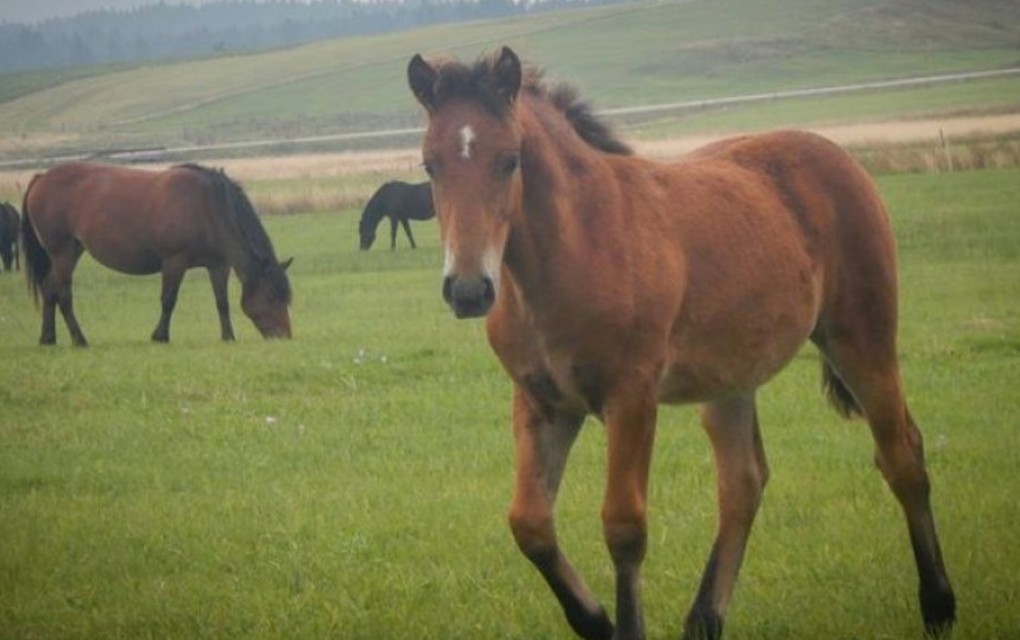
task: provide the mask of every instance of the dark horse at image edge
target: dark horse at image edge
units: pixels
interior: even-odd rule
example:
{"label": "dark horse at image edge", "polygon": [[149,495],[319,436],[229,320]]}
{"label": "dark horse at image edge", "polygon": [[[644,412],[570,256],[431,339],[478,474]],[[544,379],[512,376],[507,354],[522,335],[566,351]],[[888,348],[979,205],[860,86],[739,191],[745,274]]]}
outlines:
{"label": "dark horse at image edge", "polygon": [[[793,131],[739,137],[711,144],[673,163],[637,158],[568,86],[548,84],[507,48],[472,65],[413,57],[408,65],[408,84],[429,118],[421,147],[445,250],[442,295],[457,317],[485,317],[489,342],[513,382],[512,428],[516,449],[516,476],[508,519],[515,542],[550,586],[575,633],[588,640],[642,640],[645,636],[640,572],[647,548],[648,482],[659,403],[701,403],[702,424],[714,451],[719,527],[682,634],[688,639],[718,639],[769,474],[756,406],[756,391],[790,362],[809,339],[819,348],[828,397],[840,414],[866,418],[875,444],[875,462],[903,511],[919,579],[920,611],[928,634],[946,633],[955,621],[956,601],[943,560],[931,505],[921,435],[904,397],[896,345],[898,302],[895,250],[890,221],[872,179],[850,155],[819,135]],[[615,571],[615,620],[599,602],[559,546],[554,515],[556,497],[571,448],[588,414],[605,424],[607,451],[602,517],[603,534]]]}
{"label": "dark horse at image edge", "polygon": [[417,248],[408,220],[430,220],[435,214],[432,203],[431,186],[428,182],[417,184],[412,184],[401,181],[390,181],[379,187],[365,206],[359,223],[360,249],[365,250],[369,249],[375,241],[377,228],[383,217],[390,217],[390,227],[391,250],[395,249],[398,223],[403,227],[412,248]]}
{"label": "dark horse at image edge", "polygon": [[16,208],[11,204],[4,202],[0,204],[0,257],[5,271],[11,271],[12,264],[16,269],[20,269],[19,247],[18,236],[20,225],[20,216]]}
{"label": "dark horse at image edge", "polygon": [[286,269],[291,261],[278,262],[270,240],[244,191],[221,171],[190,164],[154,171],[91,163],[67,163],[33,177],[24,197],[22,235],[28,284],[35,300],[42,299],[41,345],[56,343],[55,311],[59,306],[75,346],[88,344],[73,311],[72,273],[85,250],[107,268],[133,275],[162,273],[161,315],[151,340],[168,342],[170,321],[184,274],[189,268],[204,267],[209,272],[224,340],[234,340],[227,295],[228,275],[233,268],[242,283],[241,307],[264,337],[291,337],[289,310],[291,291]]}

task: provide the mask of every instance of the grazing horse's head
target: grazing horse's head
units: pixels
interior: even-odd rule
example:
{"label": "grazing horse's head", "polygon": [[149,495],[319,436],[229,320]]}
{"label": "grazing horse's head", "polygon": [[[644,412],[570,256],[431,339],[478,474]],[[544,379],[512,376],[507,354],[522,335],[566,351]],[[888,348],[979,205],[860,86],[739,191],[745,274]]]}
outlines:
{"label": "grazing horse's head", "polygon": [[375,229],[369,229],[363,222],[359,228],[359,248],[363,251],[369,250],[374,243],[376,237],[376,233]]}
{"label": "grazing horse's head", "polygon": [[432,64],[416,54],[408,65],[408,77],[411,90],[428,113],[428,124],[423,143],[424,168],[431,178],[433,199],[445,250],[443,296],[458,318],[484,316],[492,307],[498,291],[504,249],[509,233],[511,215],[521,207],[522,185],[520,168],[522,130],[515,117],[516,102],[522,83],[522,66],[516,54],[505,46],[496,56],[470,67],[456,63]]}
{"label": "grazing horse's head", "polygon": [[291,300],[291,290],[286,271],[292,262],[293,257],[281,263],[272,258],[262,261],[256,268],[257,272],[246,277],[242,284],[241,306],[243,311],[253,322],[264,338],[291,338],[291,327],[288,307]]}

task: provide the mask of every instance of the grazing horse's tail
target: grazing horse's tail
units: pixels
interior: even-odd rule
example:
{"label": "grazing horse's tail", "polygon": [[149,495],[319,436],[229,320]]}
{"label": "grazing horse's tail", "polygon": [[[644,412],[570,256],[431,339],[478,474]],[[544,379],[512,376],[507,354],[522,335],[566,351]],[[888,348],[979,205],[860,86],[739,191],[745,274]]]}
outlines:
{"label": "grazing horse's tail", "polygon": [[31,180],[25,193],[22,204],[21,241],[24,254],[25,272],[28,287],[34,301],[38,305],[43,282],[50,271],[51,263],[49,256],[39,239],[31,222],[28,204],[29,195],[34,184],[39,177],[38,173]]}
{"label": "grazing horse's tail", "polygon": [[839,376],[830,363],[822,359],[822,385],[832,406],[845,418],[852,418],[856,416],[863,417],[864,413],[859,403],[850,390]]}

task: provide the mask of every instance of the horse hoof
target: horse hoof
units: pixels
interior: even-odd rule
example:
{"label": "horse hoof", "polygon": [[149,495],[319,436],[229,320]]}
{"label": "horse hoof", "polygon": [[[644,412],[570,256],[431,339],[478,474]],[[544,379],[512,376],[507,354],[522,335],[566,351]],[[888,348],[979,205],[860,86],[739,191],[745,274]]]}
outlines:
{"label": "horse hoof", "polygon": [[922,594],[921,601],[922,615],[924,620],[926,635],[932,638],[945,637],[951,630],[954,625],[956,617],[956,605],[955,596],[952,590],[939,590],[939,591],[926,594]]}
{"label": "horse hoof", "polygon": [[723,626],[723,620],[719,615],[712,611],[702,612],[696,612],[692,611],[685,624],[682,636],[682,640],[719,640],[722,634]]}

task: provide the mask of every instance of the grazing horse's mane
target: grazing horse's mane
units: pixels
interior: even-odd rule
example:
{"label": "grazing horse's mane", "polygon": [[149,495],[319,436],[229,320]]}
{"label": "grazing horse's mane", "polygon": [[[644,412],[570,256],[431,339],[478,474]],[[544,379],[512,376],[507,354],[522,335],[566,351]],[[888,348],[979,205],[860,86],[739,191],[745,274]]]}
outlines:
{"label": "grazing horse's mane", "polygon": [[222,169],[215,169],[192,163],[184,163],[175,166],[200,174],[211,182],[233,216],[252,259],[244,275],[244,280],[254,280],[268,278],[280,297],[290,303],[292,295],[289,282],[282,270],[269,268],[278,264],[271,241],[266,233],[250,200],[240,186],[225,174]]}
{"label": "grazing horse's mane", "polygon": [[[544,81],[544,70],[529,65],[525,67],[522,82],[521,93],[546,102],[562,113],[582,139],[592,147],[612,154],[629,155],[633,153],[630,147],[616,137],[609,125],[597,116],[588,102],[580,98],[576,88],[565,83],[549,84]],[[494,84],[496,57],[483,57],[470,66],[456,61],[441,61],[440,72],[435,88],[435,106],[454,98],[470,98],[478,101],[493,115],[503,119],[509,112],[510,105]]]}

